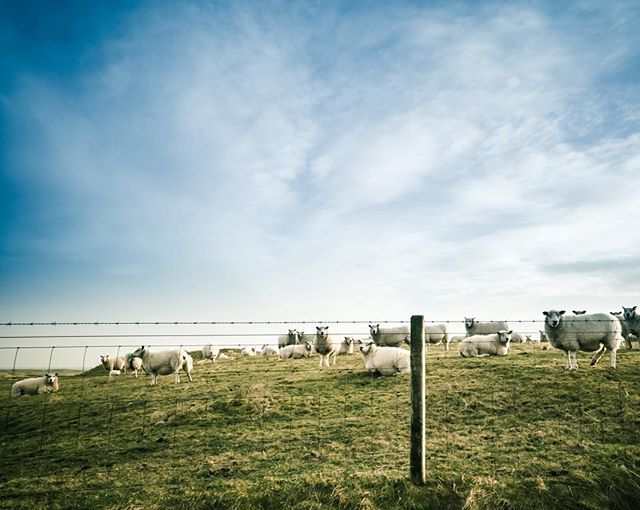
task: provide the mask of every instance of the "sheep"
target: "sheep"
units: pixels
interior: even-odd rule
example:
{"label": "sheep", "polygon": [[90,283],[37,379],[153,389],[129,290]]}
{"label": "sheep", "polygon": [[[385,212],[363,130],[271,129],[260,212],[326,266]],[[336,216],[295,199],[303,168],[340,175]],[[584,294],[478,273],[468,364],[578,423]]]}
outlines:
{"label": "sheep", "polygon": [[575,315],[582,315],[586,314],[587,311],[585,310],[580,311],[572,310],[572,313]]}
{"label": "sheep", "polygon": [[240,352],[240,356],[244,356],[255,357],[257,353],[256,352],[256,348],[254,347],[244,347]]}
{"label": "sheep", "polygon": [[446,324],[433,324],[425,327],[425,342],[428,344],[443,344],[446,352],[449,350],[449,345],[450,341]]}
{"label": "sheep", "polygon": [[515,332],[513,332],[511,336],[511,343],[526,343],[528,338],[530,341],[531,337],[527,336],[523,334]]}
{"label": "sheep", "polygon": [[450,337],[449,342],[450,343],[458,343],[462,341],[467,337],[465,336],[458,335]]}
{"label": "sheep", "polygon": [[600,313],[563,317],[565,311],[550,310],[542,312],[545,316],[545,333],[552,347],[565,351],[567,357],[569,370],[577,370],[577,351],[596,352],[591,361],[591,366],[595,366],[606,350],[610,351],[610,369],[616,369],[616,352],[623,339],[621,335],[622,328],[620,321],[616,317],[606,313]]}
{"label": "sheep", "polygon": [[498,321],[484,322],[476,321],[474,317],[470,318],[465,317],[464,321],[465,321],[466,336],[469,337],[469,336],[482,334],[483,335],[496,333],[501,330],[509,331],[509,325],[504,321]]}
{"label": "sheep", "polygon": [[287,335],[279,336],[278,339],[278,347],[281,348],[289,345],[298,344],[298,335],[296,329],[289,329]]}
{"label": "sheep", "polygon": [[341,342],[328,334],[328,326],[317,326],[316,338],[314,346],[316,351],[319,355],[320,359],[319,363],[319,367],[322,368],[323,364],[329,368],[329,360],[332,354],[334,367],[336,363],[337,352],[340,350]]}
{"label": "sheep", "polygon": [[624,320],[622,321],[623,329],[623,335],[627,348],[632,348],[630,334],[636,337],[640,337],[640,316],[636,312],[636,306],[632,307],[623,307],[623,312],[622,316]]}
{"label": "sheep", "polygon": [[138,378],[138,372],[142,367],[142,362],[141,358],[132,356],[132,354],[127,354],[125,358],[126,360],[125,366],[127,370],[133,371],[135,378]]}
{"label": "sheep", "polygon": [[369,324],[371,338],[377,346],[398,346],[404,342],[405,343],[410,344],[410,332],[409,327],[405,325],[396,327],[380,328],[380,324],[374,325]]}
{"label": "sheep", "polygon": [[261,349],[261,354],[266,357],[269,356],[276,356],[280,355],[278,350],[275,346],[264,344]]}
{"label": "sheep", "polygon": [[232,359],[230,356],[223,352],[219,352],[217,359],[223,360],[227,360]]}
{"label": "sheep", "polygon": [[103,366],[109,375],[109,379],[113,375],[120,375],[120,373],[126,374],[126,360],[124,356],[120,356],[113,358],[109,354],[105,355],[101,355],[101,362]]}
{"label": "sheep", "polygon": [[539,339],[538,341],[539,343],[544,342],[548,342],[548,339],[546,334],[543,330],[539,330]]}
{"label": "sheep", "polygon": [[16,382],[12,385],[11,392],[11,397],[17,397],[23,395],[37,395],[52,392],[57,392],[59,388],[58,375],[57,373],[53,374],[47,373],[43,376],[25,379]]}
{"label": "sheep", "polygon": [[172,350],[162,351],[155,353],[150,352],[149,347],[142,346],[132,353],[132,356],[141,358],[144,370],[152,376],[152,385],[156,385],[158,375],[165,375],[174,374],[176,385],[180,382],[179,372],[182,368],[187,374],[190,382],[192,382],[191,372],[193,367],[193,359],[183,348]]}
{"label": "sheep", "polygon": [[309,341],[306,341],[302,344],[294,344],[290,345],[280,348],[279,353],[279,357],[281,360],[292,359],[299,359],[305,357],[309,357],[312,353],[313,348]]}
{"label": "sheep", "polygon": [[410,373],[410,354],[407,350],[396,347],[381,347],[377,345],[371,340],[360,345],[360,349],[364,363],[364,368],[370,372],[377,373],[382,376],[394,376],[398,374],[406,374]]}
{"label": "sheep", "polygon": [[212,344],[208,344],[203,347],[202,350],[203,359],[210,360],[213,365],[216,361],[220,356],[220,349]]}
{"label": "sheep", "polygon": [[496,333],[485,335],[473,335],[464,339],[459,345],[459,352],[462,357],[485,357],[495,355],[504,356],[508,354],[511,339],[512,331],[501,330]]}
{"label": "sheep", "polygon": [[340,347],[337,353],[338,354],[352,354],[354,351],[354,345],[355,341],[354,338],[345,336],[344,339],[340,345]]}

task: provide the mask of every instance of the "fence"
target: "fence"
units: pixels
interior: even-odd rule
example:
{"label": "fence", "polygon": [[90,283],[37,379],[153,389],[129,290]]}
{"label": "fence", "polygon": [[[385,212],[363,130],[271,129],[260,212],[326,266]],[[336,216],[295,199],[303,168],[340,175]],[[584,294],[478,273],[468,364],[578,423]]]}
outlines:
{"label": "fence", "polygon": [[[593,471],[594,478],[614,469],[635,473],[640,455],[640,401],[637,351],[622,351],[616,373],[601,367],[572,374],[564,371],[561,353],[545,350],[537,343],[514,345],[508,357],[476,360],[460,358],[454,345],[448,352],[440,345],[426,345],[423,354],[414,348],[411,354],[426,371],[426,413],[412,417],[411,381],[420,375],[414,368],[412,377],[381,378],[364,370],[360,355],[339,356],[335,367],[319,369],[317,357],[279,362],[275,358],[239,356],[240,349],[277,343],[277,334],[290,328],[315,330],[315,324],[328,324],[333,335],[367,338],[368,324],[409,325],[398,321],[294,321],[273,323],[56,324],[71,329],[60,334],[36,334],[45,325],[4,325],[0,361],[9,367],[0,380],[2,438],[0,488],[9,507],[57,506],[72,494],[82,494],[84,506],[101,505],[107,497],[116,498],[122,507],[145,498],[169,498],[177,491],[185,497],[214,493],[223,507],[225,497],[244,498],[248,506],[269,506],[252,491],[268,492],[273,499],[283,483],[304,488],[305,497],[336,497],[336,487],[370,484],[411,478],[449,492],[467,494],[478,480],[489,478],[499,485],[515,480],[523,486],[575,480],[575,471]],[[174,344],[194,353],[196,364],[192,383],[173,384],[173,377],[161,377],[157,386],[149,386],[149,377],[115,376],[110,379],[100,365],[99,353],[115,355],[132,351],[142,343],[161,350]],[[45,372],[60,372],[60,391],[33,397],[10,398],[13,381]],[[199,349],[210,342],[218,345],[232,358],[214,363],[200,358]],[[535,321],[510,321],[524,333],[535,333],[543,326]],[[463,322],[447,322],[451,336],[465,333]],[[43,364],[43,370],[28,370],[29,364]],[[82,328],[111,328],[96,333]],[[130,326],[136,330],[122,333],[120,328]],[[195,333],[192,326],[209,328]],[[159,333],[154,327],[172,327]]]}

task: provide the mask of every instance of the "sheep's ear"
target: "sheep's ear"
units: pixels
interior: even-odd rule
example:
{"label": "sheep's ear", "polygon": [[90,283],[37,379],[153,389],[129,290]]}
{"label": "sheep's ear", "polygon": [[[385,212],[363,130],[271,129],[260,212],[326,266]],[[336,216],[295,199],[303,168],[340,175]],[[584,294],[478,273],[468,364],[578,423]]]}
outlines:
{"label": "sheep's ear", "polygon": [[316,327],[319,332],[320,328],[320,327],[318,326]]}
{"label": "sheep's ear", "polygon": [[513,332],[513,330],[511,330],[507,332],[510,336]]}
{"label": "sheep's ear", "polygon": [[633,306],[632,309],[633,310],[635,311],[637,307],[637,305],[635,306]]}
{"label": "sheep's ear", "polygon": [[563,315],[565,314],[565,310],[561,310],[560,312],[559,310],[559,315]]}
{"label": "sheep's ear", "polygon": [[541,312],[543,313],[543,315],[547,316],[548,314],[548,312],[546,311]]}

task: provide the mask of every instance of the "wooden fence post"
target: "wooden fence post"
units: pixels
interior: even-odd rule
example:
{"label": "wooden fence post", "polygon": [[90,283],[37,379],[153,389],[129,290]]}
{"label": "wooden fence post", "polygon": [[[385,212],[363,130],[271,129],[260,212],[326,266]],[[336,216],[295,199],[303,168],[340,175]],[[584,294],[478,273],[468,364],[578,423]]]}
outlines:
{"label": "wooden fence post", "polygon": [[411,316],[411,352],[410,356],[411,366],[411,395],[412,407],[410,461],[410,472],[412,481],[417,484],[424,484],[426,480],[426,438],[425,421],[426,387],[425,345],[424,340],[425,333],[424,326],[424,316]]}

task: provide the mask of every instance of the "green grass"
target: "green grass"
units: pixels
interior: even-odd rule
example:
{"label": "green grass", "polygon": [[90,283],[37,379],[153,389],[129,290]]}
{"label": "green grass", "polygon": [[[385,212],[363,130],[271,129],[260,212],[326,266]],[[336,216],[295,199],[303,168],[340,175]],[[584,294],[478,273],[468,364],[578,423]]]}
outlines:
{"label": "green grass", "polygon": [[445,357],[440,347],[432,348],[428,355],[427,446],[427,485],[415,486],[408,479],[410,409],[409,377],[376,378],[364,373],[359,355],[338,358],[338,366],[319,371],[316,359],[282,362],[272,359],[252,358],[196,366],[193,383],[173,384],[173,377],[161,377],[158,387],[149,386],[150,377],[119,376],[110,381],[99,369],[80,375],[61,375],[59,394],[10,399],[11,374],[0,377],[0,429],[1,433],[0,508],[59,508],[265,508],[417,509],[421,508],[582,509],[640,508],[640,352],[620,351],[617,372],[608,371],[605,358],[597,368],[589,368],[587,355],[581,356],[579,373],[565,372],[560,351],[543,351],[519,345],[509,357],[477,360],[460,359],[454,351]]}

